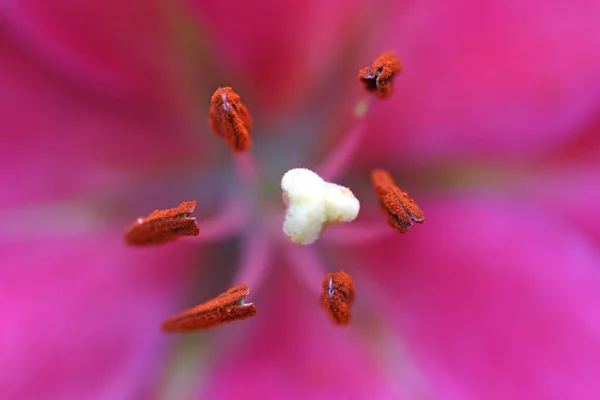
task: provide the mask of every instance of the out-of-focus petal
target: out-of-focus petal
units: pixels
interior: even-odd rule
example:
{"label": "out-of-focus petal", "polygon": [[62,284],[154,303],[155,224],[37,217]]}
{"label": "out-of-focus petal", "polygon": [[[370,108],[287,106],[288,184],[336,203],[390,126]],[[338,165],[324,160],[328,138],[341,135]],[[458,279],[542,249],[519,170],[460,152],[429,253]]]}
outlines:
{"label": "out-of-focus petal", "polygon": [[148,106],[159,107],[163,115],[181,106],[189,86],[199,82],[188,80],[201,73],[190,64],[194,59],[190,52],[199,52],[199,46],[189,46],[191,40],[197,40],[193,33],[187,31],[183,11],[176,8],[176,3],[158,0],[141,3],[133,1],[96,1],[76,2],[59,0],[49,3],[42,0],[7,0],[0,5],[0,20],[15,40],[40,63],[47,66],[67,80],[72,81],[85,88]]}
{"label": "out-of-focus petal", "polygon": [[362,0],[340,1],[293,0],[284,2],[273,0],[264,0],[249,2],[218,2],[193,0],[200,22],[206,26],[224,75],[230,76],[247,86],[252,94],[266,110],[277,108],[285,104],[291,96],[296,97],[318,84],[328,86],[335,90],[335,86],[339,84],[331,69],[344,53],[344,42],[358,34],[358,22],[365,13],[360,6],[373,4]]}
{"label": "out-of-focus petal", "polygon": [[84,238],[58,239],[4,243],[0,247],[2,266],[0,273],[0,312],[3,328],[0,333],[0,397],[8,399],[134,399],[149,398],[158,384],[157,378],[161,372],[167,336],[160,329],[160,322],[177,307],[179,295],[185,288],[186,274],[190,272],[186,265],[191,247],[177,244],[142,251],[126,247],[119,232],[105,232]]}
{"label": "out-of-focus petal", "polygon": [[598,187],[600,180],[600,162],[590,164],[570,164],[558,166],[546,166],[546,168],[533,168],[521,174],[514,176],[510,185],[534,201],[551,211],[555,219],[576,227],[591,237],[596,245],[600,247],[600,191]]}
{"label": "out-of-focus petal", "polygon": [[507,187],[511,190],[517,190],[552,212],[555,218],[576,227],[593,238],[596,245],[600,247],[600,193],[597,188],[600,177],[600,113],[596,122],[587,128],[579,138],[554,152],[549,154],[543,159],[525,168],[521,168],[508,178]]}
{"label": "out-of-focus petal", "polygon": [[[366,353],[365,347],[358,338],[355,331],[332,324],[318,299],[312,298],[304,291],[300,290],[297,282],[292,281],[288,272],[279,270],[271,278],[270,291],[263,296],[252,297],[251,301],[256,302],[259,312],[252,320],[220,327],[224,329],[243,329],[246,334],[238,335],[236,343],[220,347],[214,352],[216,359],[207,380],[205,390],[199,398],[223,399],[228,398],[295,399],[397,399],[402,398],[393,391],[390,384]],[[262,297],[268,302],[259,302]]]}
{"label": "out-of-focus petal", "polygon": [[596,373],[600,352],[600,258],[583,236],[534,207],[513,201],[493,199],[488,197],[449,196],[441,201],[423,202],[427,223],[369,250],[361,259],[366,271],[376,282],[387,300],[381,305],[411,350],[411,354],[440,398],[507,399],[598,398],[600,386]]}
{"label": "out-of-focus petal", "polygon": [[118,101],[109,101],[98,94],[72,85],[34,59],[0,28],[0,52],[2,59],[0,66],[0,108],[2,115],[2,136],[0,150],[0,181],[5,189],[0,196],[0,206],[13,206],[20,203],[59,198],[90,191],[94,194],[116,186],[121,182],[132,182],[140,179],[144,169],[155,172],[167,163],[181,162],[193,156],[201,162],[200,155],[203,147],[199,146],[203,132],[189,128],[184,120],[179,121],[154,114],[143,107],[139,109]]}
{"label": "out-of-focus petal", "polygon": [[486,157],[510,154],[532,157],[545,149],[558,145],[578,133],[578,129],[588,123],[600,103],[600,27],[597,17],[600,13],[600,3],[592,0],[561,1],[550,4],[539,0],[491,2],[464,1],[459,4],[440,1],[411,2],[402,7],[373,50],[373,58],[380,51],[390,49],[397,51],[404,62],[404,71],[394,82],[395,88],[391,99],[377,106],[371,118],[371,151],[362,154],[380,158],[383,154],[412,163],[464,156]]}

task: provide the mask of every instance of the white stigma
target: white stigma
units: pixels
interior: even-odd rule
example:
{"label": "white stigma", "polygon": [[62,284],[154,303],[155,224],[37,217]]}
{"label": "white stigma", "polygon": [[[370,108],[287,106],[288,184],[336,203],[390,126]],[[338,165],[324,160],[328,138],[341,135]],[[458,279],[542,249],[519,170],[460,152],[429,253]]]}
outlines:
{"label": "white stigma", "polygon": [[327,182],[314,172],[303,168],[298,168],[286,172],[281,181],[284,202],[287,208],[283,225],[283,231],[288,238],[296,244],[307,245],[317,240],[326,224],[333,224],[353,221],[359,214],[360,204],[349,188]]}

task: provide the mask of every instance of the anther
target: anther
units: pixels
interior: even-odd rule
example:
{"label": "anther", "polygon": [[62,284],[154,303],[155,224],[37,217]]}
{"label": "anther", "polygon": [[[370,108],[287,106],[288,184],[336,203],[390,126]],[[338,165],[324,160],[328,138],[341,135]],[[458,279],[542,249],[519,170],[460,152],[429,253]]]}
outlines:
{"label": "anther", "polygon": [[204,303],[171,317],[162,324],[162,330],[169,332],[186,332],[211,328],[220,324],[244,319],[255,315],[257,310],[253,303],[245,303],[244,298],[249,294],[249,286],[245,284],[233,288]]}
{"label": "anther", "polygon": [[400,60],[393,52],[385,52],[374,61],[371,67],[366,67],[359,71],[359,80],[364,84],[367,91],[371,92],[375,92],[376,96],[380,98],[386,98],[392,93],[392,80],[395,74],[400,73],[402,69],[402,65]]}
{"label": "anther", "polygon": [[331,317],[332,321],[338,324],[345,325],[349,323],[351,315],[350,306],[354,299],[355,294],[354,289],[354,285],[349,275],[343,271],[330,273],[324,278],[322,285],[324,292],[322,298],[322,304]]}
{"label": "anther", "polygon": [[407,194],[397,187],[389,173],[383,169],[376,169],[371,172],[371,180],[382,209],[388,216],[388,224],[402,233],[406,233],[413,224],[413,222],[420,223],[424,223],[424,215],[422,211],[414,201]]}
{"label": "anther", "polygon": [[128,243],[134,245],[146,245],[163,243],[174,240],[181,236],[197,236],[199,233],[199,227],[195,218],[190,216],[196,206],[195,200],[182,203],[175,208],[163,210],[156,210],[146,217],[140,217],[128,228],[125,234],[125,238]]}
{"label": "anther", "polygon": [[219,87],[214,93],[211,99],[211,106],[209,110],[209,124],[216,135],[225,138],[231,148],[235,151],[244,151],[250,148],[252,144],[250,133],[252,126],[252,118],[247,108],[241,103],[239,95],[234,92],[231,87]]}

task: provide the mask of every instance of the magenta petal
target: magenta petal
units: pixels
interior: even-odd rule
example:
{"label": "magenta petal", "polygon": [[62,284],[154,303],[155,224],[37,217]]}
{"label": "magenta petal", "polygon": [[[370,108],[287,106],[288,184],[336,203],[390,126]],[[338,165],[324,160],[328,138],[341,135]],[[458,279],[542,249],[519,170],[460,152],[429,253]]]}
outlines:
{"label": "magenta petal", "polygon": [[597,17],[600,13],[600,3],[593,0],[560,1],[550,4],[537,0],[493,2],[465,1],[460,6],[445,1],[413,2],[400,10],[373,51],[373,58],[381,51],[392,49],[404,60],[405,69],[396,81],[392,98],[374,109],[371,119],[372,157],[380,158],[384,154],[397,160],[399,151],[405,160],[413,162],[423,161],[428,157],[482,156],[507,154],[532,155],[540,151],[563,143],[594,117],[600,100],[600,51],[600,28]]}
{"label": "magenta petal", "polygon": [[330,68],[343,53],[343,40],[357,34],[355,30],[362,0],[341,1],[293,0],[283,2],[272,0],[226,2],[194,1],[200,22],[208,28],[209,37],[216,48],[216,56],[224,74],[238,75],[238,81],[251,85],[250,92],[268,109],[279,107],[293,96],[297,97],[316,84],[331,85]]}
{"label": "magenta petal", "polygon": [[88,92],[67,83],[53,72],[42,66],[12,39],[0,30],[0,51],[3,59],[0,65],[0,104],[3,130],[0,149],[0,180],[5,188],[0,195],[0,206],[14,206],[20,203],[45,200],[83,194],[98,195],[100,191],[113,190],[119,185],[144,179],[142,169],[150,169],[155,172],[166,164],[191,158],[192,153],[199,160],[202,148],[198,146],[201,135],[198,131],[191,132],[182,126],[183,122],[163,117],[143,108],[133,108],[119,102],[107,101],[97,93]]}
{"label": "magenta petal", "polygon": [[0,15],[11,35],[42,64],[49,67],[64,77],[92,90],[134,100],[138,104],[161,106],[163,114],[178,103],[189,82],[184,83],[181,77],[189,77],[190,59],[184,60],[182,53],[183,48],[178,29],[183,30],[185,22],[179,19],[174,6],[167,2],[132,2],[95,0],[82,2],[57,0],[50,3],[40,0],[9,0],[0,5]]}
{"label": "magenta petal", "polygon": [[168,337],[160,329],[161,320],[176,310],[178,296],[185,286],[186,262],[190,248],[175,244],[154,249],[132,249],[125,246],[120,233],[94,235],[88,238],[56,239],[32,242],[5,243],[0,246],[2,261],[0,285],[0,314],[3,320],[0,335],[0,397],[13,399],[134,399],[149,398],[158,385],[158,376],[164,369],[163,354]]}
{"label": "magenta petal", "polygon": [[215,399],[244,398],[279,399],[398,399],[391,390],[390,383],[385,380],[365,351],[366,345],[358,340],[355,330],[349,327],[334,326],[329,320],[318,299],[312,298],[295,282],[291,279],[289,273],[280,271],[270,277],[272,290],[260,296],[250,294],[249,299],[257,305],[259,313],[250,320],[222,327],[224,329],[235,329],[238,337],[236,344],[221,345],[215,352],[217,358],[205,383],[207,389],[198,398]]}
{"label": "magenta petal", "polygon": [[505,399],[596,398],[600,395],[600,382],[597,374],[600,355],[600,256],[583,236],[556,221],[553,217],[521,203],[465,196],[445,199],[439,202],[421,203],[427,219],[426,225],[415,227],[407,234],[387,241],[364,256],[365,269],[378,283],[387,298],[386,305],[400,336],[405,339],[417,364],[441,398]]}
{"label": "magenta petal", "polygon": [[552,165],[534,169],[511,179],[511,186],[518,186],[520,191],[535,201],[551,211],[556,219],[577,228],[593,239],[595,245],[600,247],[600,191],[597,186],[600,181],[600,164],[597,159],[592,163],[583,163],[569,164],[556,166]]}

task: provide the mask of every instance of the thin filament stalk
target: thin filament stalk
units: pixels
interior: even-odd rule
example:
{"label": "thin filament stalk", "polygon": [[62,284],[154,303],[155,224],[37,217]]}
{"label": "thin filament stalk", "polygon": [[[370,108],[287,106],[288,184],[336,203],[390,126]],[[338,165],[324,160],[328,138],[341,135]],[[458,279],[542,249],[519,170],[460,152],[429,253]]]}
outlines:
{"label": "thin filament stalk", "polygon": [[357,151],[366,133],[366,116],[370,106],[371,98],[359,101],[355,108],[353,125],[348,132],[342,138],[340,142],[315,170],[323,179],[329,181],[336,181],[344,174]]}

